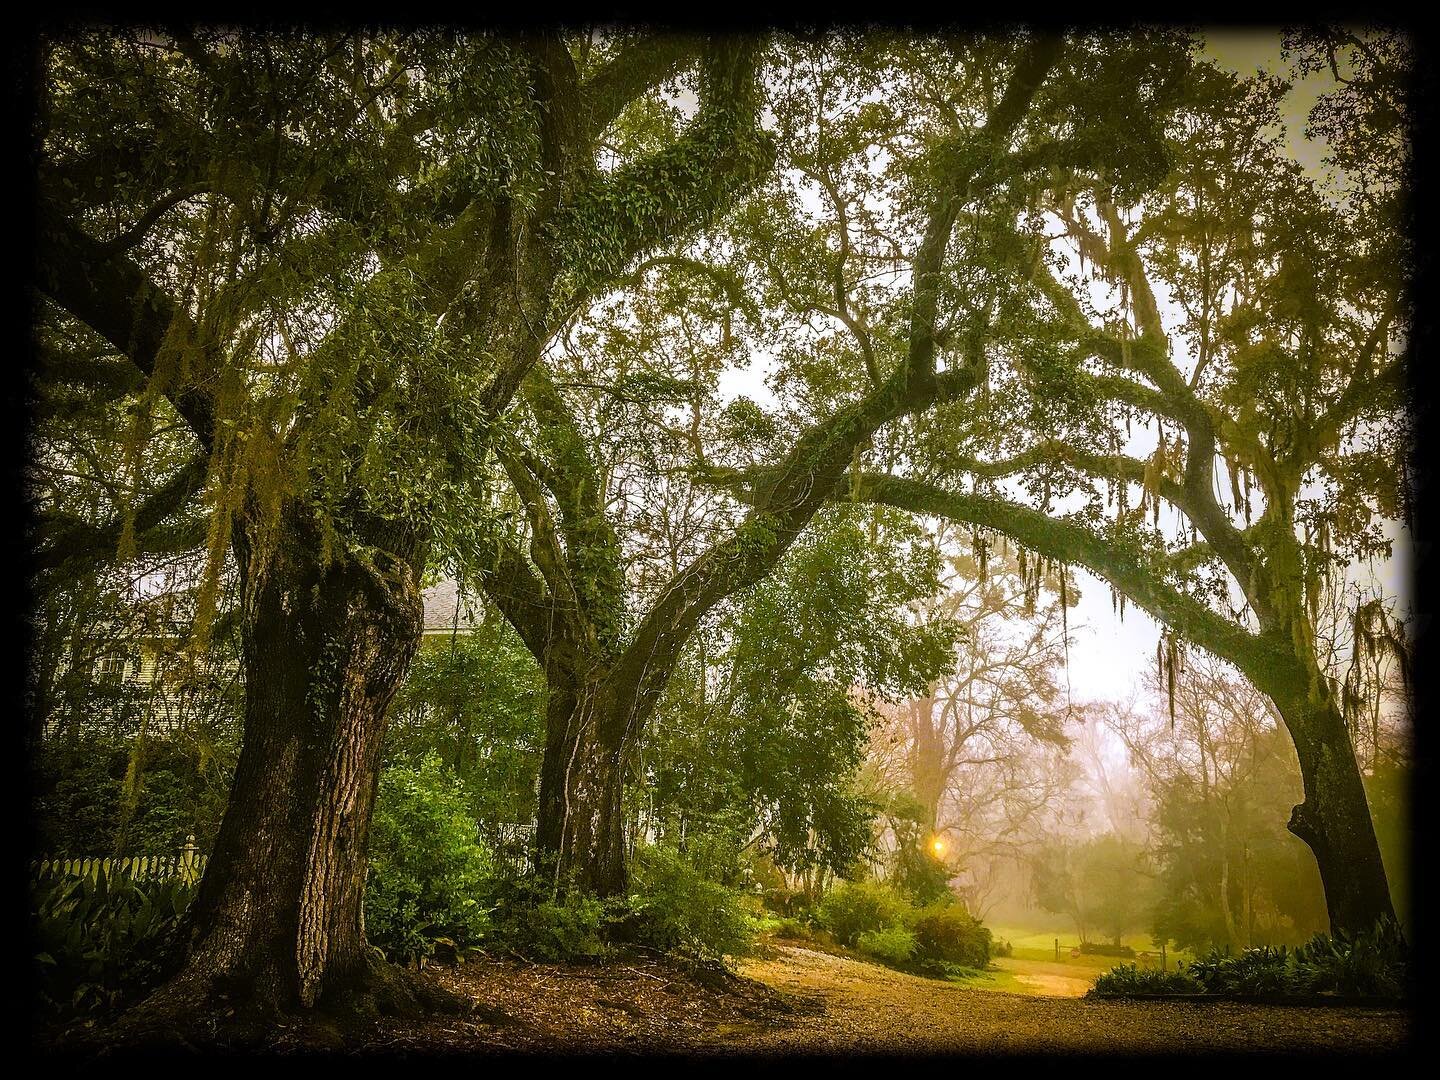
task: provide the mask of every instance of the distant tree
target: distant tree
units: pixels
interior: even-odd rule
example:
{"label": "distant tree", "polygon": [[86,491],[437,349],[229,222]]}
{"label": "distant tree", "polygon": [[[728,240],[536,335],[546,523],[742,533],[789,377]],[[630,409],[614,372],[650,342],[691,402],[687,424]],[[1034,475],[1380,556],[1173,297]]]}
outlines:
{"label": "distant tree", "polygon": [[1283,828],[1283,808],[1301,789],[1301,772],[1271,702],[1236,674],[1215,660],[1196,659],[1176,683],[1174,726],[1168,718],[1168,686],[1152,671],[1147,706],[1109,717],[1149,780],[1152,801],[1151,848],[1159,870],[1160,890],[1154,923],[1156,935],[1192,949],[1218,944],[1240,950],[1255,944],[1297,942],[1324,928],[1323,889],[1301,842]]}
{"label": "distant tree", "polygon": [[1050,843],[1033,858],[1032,885],[1037,904],[1046,911],[1067,914],[1073,919],[1082,942],[1090,942],[1097,932],[1119,947],[1125,934],[1149,921],[1153,902],[1153,877],[1146,864],[1143,846],[1110,833],[1079,841]]}
{"label": "distant tree", "polygon": [[[949,566],[940,592],[917,607],[918,616],[954,622],[958,634],[951,667],[918,697],[880,708],[881,722],[872,736],[869,767],[885,789],[908,796],[895,804],[914,808],[889,814],[897,855],[924,871],[944,866],[947,877],[964,876],[966,899],[972,910],[981,910],[1000,859],[1013,857],[1042,833],[1060,796],[1058,772],[1047,772],[1045,756],[1064,750],[1066,704],[1058,675],[1065,656],[1060,598],[1045,598],[1022,553],[1007,546],[975,550],[968,535],[943,527],[936,538]],[[1069,605],[1078,602],[1078,592],[1070,581],[1064,599]],[[920,830],[918,837],[908,836],[912,820]],[[935,840],[944,845],[939,859],[933,849]]]}

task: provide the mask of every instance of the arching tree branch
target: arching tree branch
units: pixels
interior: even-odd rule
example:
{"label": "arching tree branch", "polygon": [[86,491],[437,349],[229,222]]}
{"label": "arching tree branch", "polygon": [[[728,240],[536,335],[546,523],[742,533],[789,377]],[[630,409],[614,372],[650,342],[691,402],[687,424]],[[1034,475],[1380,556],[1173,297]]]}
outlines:
{"label": "arching tree branch", "polygon": [[192,320],[128,257],[110,253],[76,226],[52,203],[45,199],[39,209],[38,282],[41,290],[65,310],[100,334],[148,377],[153,377],[167,342],[182,342],[198,354],[191,359],[193,375],[188,381],[169,380],[165,394],[204,448],[210,449],[214,436],[214,406],[210,393],[202,388],[204,380],[219,370],[219,357],[214,347],[201,342]]}

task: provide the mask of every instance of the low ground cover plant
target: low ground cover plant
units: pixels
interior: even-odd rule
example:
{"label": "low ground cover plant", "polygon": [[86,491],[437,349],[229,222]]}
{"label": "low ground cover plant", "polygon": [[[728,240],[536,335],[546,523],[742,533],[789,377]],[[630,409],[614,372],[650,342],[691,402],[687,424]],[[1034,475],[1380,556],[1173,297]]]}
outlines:
{"label": "low ground cover plant", "polygon": [[1183,970],[1160,971],[1139,969],[1135,964],[1119,965],[1100,976],[1088,996],[1115,996],[1122,997],[1179,994],[1198,994],[1203,992],[1203,986]]}
{"label": "low ground cover plant", "polygon": [[1174,972],[1140,971],[1133,965],[1122,965],[1101,976],[1090,992],[1093,996],[1138,996],[1185,993],[1247,997],[1284,997],[1300,999],[1324,996],[1340,996],[1401,1000],[1408,992],[1408,948],[1399,926],[1387,920],[1365,934],[1316,935],[1309,943],[1290,950],[1283,946],[1259,946],[1233,955],[1229,949],[1217,947]]}
{"label": "low ground cover plant", "polygon": [[70,1016],[120,1007],[136,999],[163,976],[167,946],[196,892],[196,886],[177,878],[155,882],[139,881],[103,868],[88,876],[41,881],[32,885],[31,927],[35,949],[33,964],[43,1010],[51,1015]]}

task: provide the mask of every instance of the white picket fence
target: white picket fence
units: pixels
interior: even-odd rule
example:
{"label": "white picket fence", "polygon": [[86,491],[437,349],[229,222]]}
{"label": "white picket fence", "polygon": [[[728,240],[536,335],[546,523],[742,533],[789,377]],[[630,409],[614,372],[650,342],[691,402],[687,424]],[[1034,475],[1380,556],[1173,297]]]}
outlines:
{"label": "white picket fence", "polygon": [[177,855],[151,855],[121,858],[84,856],[78,857],[51,857],[38,860],[31,864],[32,878],[42,880],[64,877],[94,877],[102,873],[127,877],[133,880],[160,881],[178,878],[188,884],[198,883],[209,857],[199,852],[192,834]]}

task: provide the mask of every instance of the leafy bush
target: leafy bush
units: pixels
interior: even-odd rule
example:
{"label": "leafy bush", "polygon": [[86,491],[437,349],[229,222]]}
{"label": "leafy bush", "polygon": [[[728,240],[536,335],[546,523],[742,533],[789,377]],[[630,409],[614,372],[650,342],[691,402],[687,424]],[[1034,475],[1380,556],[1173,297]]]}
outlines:
{"label": "leafy bush", "polygon": [[552,962],[593,962],[609,956],[612,950],[606,940],[607,925],[620,913],[615,902],[606,902],[572,885],[556,897],[552,896],[550,882],[534,877],[501,880],[497,884],[491,916],[492,928],[486,944],[538,960]]}
{"label": "leafy bush", "polygon": [[990,931],[958,904],[936,904],[912,913],[908,920],[916,940],[921,958],[981,970],[987,966],[990,960],[992,936]]}
{"label": "leafy bush", "polygon": [[[135,738],[104,734],[42,746],[31,763],[37,849],[49,853],[143,855],[175,853],[193,833],[201,850],[211,850],[225,807],[238,744],[237,733],[213,723],[161,739],[147,739],[141,749]],[[133,763],[139,769],[127,802],[127,773]]]}
{"label": "leafy bush", "polygon": [[59,1013],[74,1013],[113,1008],[126,1004],[160,979],[171,939],[197,888],[176,878],[160,882],[139,882],[118,873],[101,871],[95,875],[38,883],[32,889],[32,928],[36,947],[35,964],[42,1003]]}
{"label": "leafy bush", "polygon": [[953,900],[954,894],[949,885],[954,870],[933,856],[927,844],[922,843],[919,835],[906,836],[898,851],[892,879],[897,889],[916,906],[928,906]]}
{"label": "leafy bush", "polygon": [[403,962],[430,955],[438,941],[449,941],[461,948],[475,944],[488,928],[487,912],[479,900],[490,862],[479,841],[463,788],[444,768],[433,752],[414,765],[398,764],[382,771],[370,839],[370,860],[365,899],[365,920],[368,938],[391,958]]}
{"label": "leafy bush", "polygon": [[1141,970],[1134,964],[1117,966],[1099,977],[1087,996],[1092,997],[1117,996],[1139,996],[1197,993],[1203,992],[1204,987],[1184,970],[1169,971]]}
{"label": "leafy bush", "polygon": [[881,931],[893,925],[903,925],[911,908],[904,898],[890,886],[882,882],[862,881],[858,882],[843,882],[826,895],[817,912],[817,920],[821,926],[830,931],[841,944],[854,947],[862,933]]}
{"label": "leafy bush", "polygon": [[1393,998],[1403,997],[1407,988],[1407,947],[1398,925],[1387,919],[1368,932],[1354,935],[1316,935],[1309,943],[1292,951],[1265,946],[1245,950],[1238,956],[1231,956],[1228,950],[1215,948],[1189,965],[1186,971],[1210,994],[1310,996],[1324,994]]}
{"label": "leafy bush", "polygon": [[1099,979],[1091,992],[1099,997],[1173,993],[1201,993],[1217,995],[1301,997],[1334,993],[1357,996],[1399,998],[1405,994],[1407,965],[1405,941],[1397,925],[1387,921],[1364,935],[1319,935],[1297,950],[1264,946],[1244,950],[1239,956],[1231,955],[1228,949],[1215,948],[1176,973],[1138,971],[1134,965],[1117,967]]}
{"label": "leafy bush", "polygon": [[1303,990],[1297,983],[1286,947],[1261,946],[1244,950],[1239,956],[1232,956],[1227,949],[1212,948],[1208,954],[1193,961],[1187,967],[1186,972],[1199,983],[1207,994],[1282,995]]}
{"label": "leafy bush", "polygon": [[992,944],[992,955],[999,957],[1011,957],[1013,950],[1013,944],[1008,940],[1001,940]]}
{"label": "leafy bush", "polygon": [[1341,933],[1332,937],[1317,935],[1308,943],[1296,949],[1293,955],[1299,977],[1296,982],[1308,993],[1333,993],[1346,995],[1400,998],[1407,993],[1408,949],[1401,928],[1395,921],[1386,919],[1369,932],[1351,936]]}
{"label": "leafy bush", "polygon": [[638,849],[633,864],[634,890],[629,899],[628,935],[634,942],[667,952],[677,952],[700,958],[712,959],[749,952],[755,928],[738,892],[704,876],[701,869],[671,847],[653,846]]}
{"label": "leafy bush", "polygon": [[917,936],[904,926],[899,924],[892,924],[877,930],[861,932],[856,943],[859,950],[894,965],[903,965],[912,959],[917,949]]}
{"label": "leafy bush", "polygon": [[813,932],[809,924],[802,920],[790,917],[783,917],[778,919],[772,932],[775,937],[784,940],[810,940],[813,936]]}

